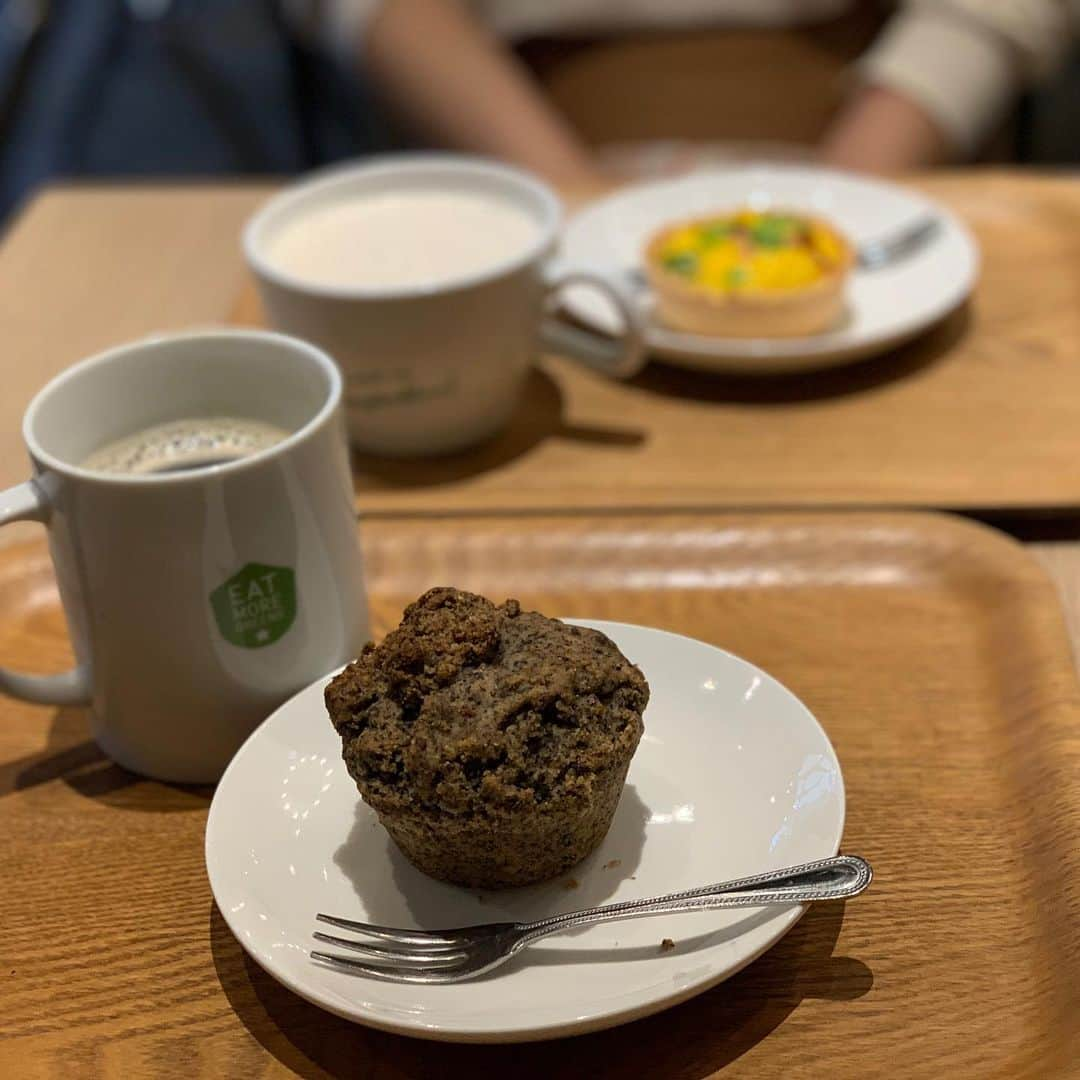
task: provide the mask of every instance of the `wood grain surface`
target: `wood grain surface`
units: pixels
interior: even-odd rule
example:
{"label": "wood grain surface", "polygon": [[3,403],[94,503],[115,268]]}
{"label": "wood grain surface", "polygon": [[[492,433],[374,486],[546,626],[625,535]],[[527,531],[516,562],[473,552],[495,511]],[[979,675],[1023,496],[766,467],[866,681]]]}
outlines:
{"label": "wood grain surface", "polygon": [[1042,565],[1057,589],[1067,628],[1076,659],[1080,664],[1080,543],[1073,541],[1030,543],[1025,547]]}
{"label": "wood grain surface", "polygon": [[[28,466],[21,435],[21,417],[31,397],[52,377],[82,358],[157,331],[179,330],[202,324],[221,324],[247,278],[238,242],[240,224],[269,192],[269,186],[211,184],[54,187],[35,199],[9,227],[0,247],[0,323],[7,331],[0,365],[0,490],[26,478]],[[25,526],[9,528],[0,544],[33,535]]]}
{"label": "wood grain surface", "polygon": [[[808,703],[831,734],[844,770],[849,804],[844,847],[870,857],[878,874],[872,890],[846,907],[816,908],[771,952],[729,982],[663,1015],[608,1032],[521,1049],[439,1046],[376,1033],[324,1014],[276,984],[242,953],[213,906],[203,868],[202,841],[210,790],[144,782],[106,761],[92,743],[84,713],[0,702],[0,804],[3,808],[0,1063],[2,1076],[356,1076],[385,1078],[459,1076],[699,1078],[716,1075],[748,1077],[1058,1077],[1075,1073],[1080,985],[1080,696],[1058,608],[1046,577],[1019,546],[977,525],[925,515],[793,514],[370,521],[363,529],[378,631],[392,625],[405,601],[436,581],[519,597],[554,614],[624,619],[679,630],[731,649],[773,672]],[[69,657],[45,549],[33,543],[0,552],[0,661],[56,671]]]}
{"label": "wood grain surface", "polygon": [[[756,378],[686,371],[655,361],[629,383],[606,379],[563,359],[548,357],[532,376],[518,412],[502,435],[476,450],[436,461],[390,462],[367,456],[356,460],[358,498],[368,511],[451,512],[469,510],[738,508],[768,506],[877,506],[1029,510],[1080,506],[1080,472],[1072,466],[1080,441],[1080,231],[1080,181],[995,172],[921,178],[913,185],[953,207],[975,232],[984,253],[982,279],[972,301],[922,338],[875,359],[828,371]],[[251,285],[238,299],[231,319],[252,326],[263,322]]]}
{"label": "wood grain surface", "polygon": [[[972,304],[918,343],[849,369],[777,379],[733,379],[682,371],[655,363],[630,384],[613,383],[553,357],[536,370],[512,426],[498,439],[474,452],[420,465],[358,460],[359,485],[366,510],[396,513],[518,509],[728,508],[752,505],[881,506],[1030,509],[1080,506],[1080,471],[1073,467],[1080,421],[1080,182],[1065,177],[971,171],[914,178],[913,185],[950,205],[975,229],[985,256],[983,279]],[[269,191],[267,186],[54,189],[31,205],[0,248],[0,315],[6,332],[0,417],[0,487],[24,477],[18,431],[21,414],[32,393],[65,366],[94,351],[148,332],[193,324],[258,320],[238,251],[240,224]]]}

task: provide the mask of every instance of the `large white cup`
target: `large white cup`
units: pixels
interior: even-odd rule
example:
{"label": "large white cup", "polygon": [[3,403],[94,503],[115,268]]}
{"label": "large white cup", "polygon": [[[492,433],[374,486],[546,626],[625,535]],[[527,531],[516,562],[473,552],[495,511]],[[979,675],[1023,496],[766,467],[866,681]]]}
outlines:
{"label": "large white cup", "polygon": [[[395,457],[452,452],[493,436],[509,420],[537,351],[544,348],[571,356],[607,374],[625,378],[637,372],[644,362],[641,313],[628,284],[607,272],[562,262],[556,255],[561,208],[555,193],[530,174],[484,159],[438,154],[388,156],[325,172],[274,197],[247,222],[242,244],[272,325],[322,346],[338,361],[346,378],[346,412],[350,439],[358,449]],[[275,235],[315,210],[346,201],[408,190],[478,194],[523,210],[536,224],[535,238],[527,249],[481,272],[430,285],[384,288],[326,286],[294,275],[267,257]],[[567,324],[545,313],[546,302],[571,283],[604,291],[621,314],[623,333],[615,340]]]}
{"label": "large white cup", "polygon": [[[276,334],[224,330],[153,338],[87,359],[53,380],[31,401],[22,428],[33,466],[32,479],[0,494],[0,523],[23,520],[44,522],[78,667],[61,675],[33,676],[0,669],[0,691],[38,704],[90,704],[93,732],[104,751],[125,767],[163,780],[213,782],[257,723],[292,692],[356,655],[368,633],[361,565],[341,409],[341,376],[332,361],[314,346]],[[91,472],[79,464],[101,445],[170,419],[235,416],[267,422],[291,432],[282,442],[236,462],[154,476]]]}

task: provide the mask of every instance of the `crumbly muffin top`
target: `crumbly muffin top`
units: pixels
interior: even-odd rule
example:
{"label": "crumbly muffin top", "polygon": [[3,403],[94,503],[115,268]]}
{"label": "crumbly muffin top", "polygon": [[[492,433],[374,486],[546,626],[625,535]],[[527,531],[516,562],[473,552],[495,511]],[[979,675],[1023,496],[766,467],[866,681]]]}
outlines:
{"label": "crumbly muffin top", "polygon": [[379,646],[367,645],[360,657],[326,687],[326,704],[335,728],[342,737],[345,761],[365,800],[379,812],[419,806],[451,814],[485,813],[573,796],[589,789],[593,776],[629,760],[643,732],[641,716],[650,695],[645,678],[604,634],[523,611],[514,599],[497,607],[483,597],[449,588],[432,589],[407,608],[402,622]]}

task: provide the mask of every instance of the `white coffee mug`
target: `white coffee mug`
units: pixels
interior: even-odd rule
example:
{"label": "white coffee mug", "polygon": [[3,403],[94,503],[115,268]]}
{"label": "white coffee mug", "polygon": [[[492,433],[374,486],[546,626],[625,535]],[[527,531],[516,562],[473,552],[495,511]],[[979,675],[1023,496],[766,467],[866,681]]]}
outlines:
{"label": "white coffee mug", "polygon": [[[157,337],[109,351],[69,368],[36,395],[25,414],[23,432],[33,467],[32,479],[0,494],[0,523],[24,520],[44,523],[78,667],[60,675],[36,676],[0,669],[0,691],[31,702],[60,705],[89,704],[94,737],[112,759],[137,772],[172,782],[209,782],[217,779],[242,741],[271,710],[296,690],[357,654],[368,631],[350,473],[341,411],[342,377],[329,357],[310,344],[272,333],[223,331]],[[79,464],[104,444],[169,420],[217,416],[263,421],[290,432],[281,442],[240,460],[181,472],[136,475],[90,471]]]}
{"label": "white coffee mug", "polygon": [[[338,361],[346,377],[346,412],[350,439],[358,449],[393,456],[447,453],[483,441],[508,423],[537,351],[543,348],[573,357],[611,376],[629,377],[644,363],[642,315],[629,284],[604,270],[564,263],[556,255],[562,206],[553,191],[530,174],[489,160],[440,154],[387,156],[324,172],[277,195],[249,220],[243,234],[243,247],[271,324],[323,347]],[[268,254],[276,235],[311,212],[344,201],[413,190],[486,196],[524,211],[536,223],[535,237],[526,250],[485,270],[439,282],[405,287],[335,287],[311,282],[276,264]],[[545,313],[547,303],[567,285],[588,285],[605,293],[621,314],[623,332],[616,340],[578,328]]]}

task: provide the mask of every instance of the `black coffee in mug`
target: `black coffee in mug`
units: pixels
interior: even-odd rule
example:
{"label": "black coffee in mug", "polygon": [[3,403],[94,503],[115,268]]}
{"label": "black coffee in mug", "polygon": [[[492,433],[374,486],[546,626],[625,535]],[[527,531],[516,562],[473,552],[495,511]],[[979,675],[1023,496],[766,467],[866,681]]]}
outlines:
{"label": "black coffee in mug", "polygon": [[239,460],[274,446],[286,438],[289,432],[265,422],[232,417],[208,417],[183,419],[157,424],[105,445],[96,450],[81,463],[83,468],[113,474],[142,475],[178,472],[210,467]]}

